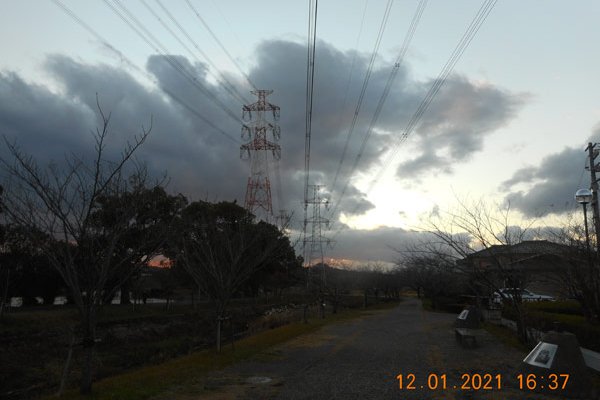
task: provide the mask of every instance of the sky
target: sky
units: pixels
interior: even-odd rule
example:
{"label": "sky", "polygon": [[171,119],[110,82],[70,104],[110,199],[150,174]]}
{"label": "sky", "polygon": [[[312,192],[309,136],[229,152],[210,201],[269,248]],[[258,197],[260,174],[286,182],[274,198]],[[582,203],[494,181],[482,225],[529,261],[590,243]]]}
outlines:
{"label": "sky", "polygon": [[[383,0],[321,0],[318,4],[310,183],[323,185],[322,196],[329,200],[332,230],[326,233],[337,242],[326,254],[337,259],[392,262],[401,243],[410,241],[431,212],[452,207],[460,199],[480,199],[499,204],[509,202],[517,220],[526,225],[533,217],[555,222],[578,207],[572,199],[576,189],[589,186],[584,147],[600,137],[600,54],[595,50],[600,42],[600,2],[499,0],[412,131],[406,128],[482,4],[483,0],[428,1],[359,161],[357,156],[419,3],[415,0],[393,2],[344,159],[340,162],[387,3]],[[205,199],[243,202],[250,165],[240,158],[242,101],[253,103],[251,81],[257,88],[274,90],[268,101],[281,107],[281,161],[270,164],[274,210],[284,209],[292,214],[292,236],[301,228],[303,216],[306,70],[308,19],[308,1],[158,0],[60,0],[1,0],[0,29],[3,53],[0,59],[0,132],[42,163],[64,159],[65,152],[88,155],[94,150],[90,132],[98,125],[96,94],[104,110],[111,112],[112,155],[152,120],[151,135],[138,154],[153,174],[170,176],[168,191],[186,195],[190,200]],[[126,15],[140,23],[134,31],[118,14]],[[138,33],[148,32],[157,42],[149,45]]]}

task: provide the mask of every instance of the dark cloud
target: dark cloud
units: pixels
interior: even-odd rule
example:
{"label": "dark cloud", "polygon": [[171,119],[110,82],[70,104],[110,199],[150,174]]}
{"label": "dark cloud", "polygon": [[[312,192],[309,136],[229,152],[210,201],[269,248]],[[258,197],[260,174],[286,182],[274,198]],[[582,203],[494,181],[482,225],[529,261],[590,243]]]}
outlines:
{"label": "dark cloud", "polygon": [[[522,168],[516,171],[511,178],[503,182],[500,186],[500,190],[507,192],[505,199],[510,202],[512,206],[519,210],[528,217],[537,217],[552,214],[561,214],[572,210],[574,203],[574,193],[580,188],[589,186],[589,177],[583,169],[586,157],[582,144],[579,148],[567,147],[559,152],[543,158],[539,165]],[[600,128],[597,128],[589,141],[595,142],[600,140]],[[518,185],[525,185],[525,189],[519,188]]]}
{"label": "dark cloud", "polygon": [[[0,134],[10,141],[15,142],[41,161],[47,163],[54,159],[62,159],[65,153],[71,151],[77,154],[84,154],[89,147],[93,146],[88,134],[90,127],[94,125],[94,116],[89,109],[74,99],[64,98],[53,93],[46,87],[28,83],[13,73],[0,73]],[[4,154],[5,150],[2,145],[0,154]]]}
{"label": "dark cloud", "polygon": [[[397,174],[405,178],[421,176],[427,172],[442,173],[451,173],[453,164],[466,161],[476,152],[482,150],[485,137],[509,122],[527,99],[526,94],[512,94],[493,86],[476,84],[461,76],[454,73],[446,82],[422,118],[421,122],[411,138],[417,149],[417,154],[414,158],[400,163]],[[433,82],[423,82],[419,86],[422,99]],[[415,110],[417,105],[412,105],[410,110]]]}
{"label": "dark cloud", "polygon": [[405,230],[401,228],[383,227],[371,230],[347,229],[342,230],[336,238],[336,243],[332,250],[327,251],[328,257],[367,261],[381,261],[390,263],[394,262],[398,258],[398,254],[395,249],[401,249],[412,244],[416,243],[422,238],[424,234]]}
{"label": "dark cloud", "polygon": [[[49,56],[45,67],[58,91],[23,81],[18,75],[8,72],[0,75],[0,133],[17,140],[23,149],[44,161],[62,158],[65,152],[72,151],[85,156],[91,154],[93,143],[90,133],[99,123],[96,106],[96,93],[104,110],[111,113],[111,145],[109,154],[116,157],[121,146],[153,118],[152,133],[137,157],[145,161],[153,174],[160,175],[165,171],[171,177],[170,190],[183,193],[193,199],[201,198],[244,201],[249,164],[239,158],[241,122],[228,117],[222,107],[241,117],[241,104],[208,78],[206,65],[175,56],[150,56],[145,69],[156,79],[159,87],[147,85],[127,71],[107,65],[89,65],[64,56]],[[484,136],[508,121],[520,105],[523,98],[490,86],[478,86],[459,76],[453,76],[440,93],[412,139],[420,151],[415,158],[404,163],[403,175],[421,173],[429,169],[449,171],[449,163],[468,159],[469,155],[481,149]],[[248,76],[261,89],[275,89],[268,101],[281,107],[281,138],[282,158],[278,167],[270,165],[275,210],[284,208],[293,212],[296,223],[304,216],[302,207],[304,176],[306,52],[304,44],[281,40],[264,41],[256,50],[254,65]],[[341,51],[326,43],[320,41],[317,46],[311,157],[311,183],[330,185],[337,169],[368,63],[368,55]],[[356,172],[360,174],[377,167],[394,136],[400,133],[431,83],[411,81],[404,66],[399,72],[373,135],[364,151]],[[325,192],[333,202],[337,202],[342,188],[351,179],[350,170],[388,77],[391,63],[382,62],[372,73],[370,82],[336,187],[326,187]],[[366,195],[350,183],[339,212],[361,214],[373,207]],[[172,92],[230,136],[226,137],[165,94],[161,88]],[[192,83],[171,66],[174,61],[195,77]],[[352,85],[346,85],[355,56]],[[223,105],[218,107],[205,95],[206,91]],[[428,151],[428,143],[436,143],[436,152]],[[237,81],[239,90],[246,90],[237,77],[228,77]],[[249,99],[254,97],[247,92],[243,95]]]}

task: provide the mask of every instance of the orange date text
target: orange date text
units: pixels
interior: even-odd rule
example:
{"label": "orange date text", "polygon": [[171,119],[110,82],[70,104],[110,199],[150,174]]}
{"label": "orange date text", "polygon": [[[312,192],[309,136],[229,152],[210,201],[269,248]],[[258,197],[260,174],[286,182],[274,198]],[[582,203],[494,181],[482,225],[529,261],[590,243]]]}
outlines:
{"label": "orange date text", "polygon": [[449,389],[464,390],[502,390],[502,377],[499,373],[495,375],[487,373],[485,374],[473,373],[471,374],[465,373],[461,375],[460,380],[455,386],[448,383],[447,374],[439,374],[431,373],[424,377],[416,377],[418,375],[412,373],[398,374],[396,377],[400,390],[445,390]]}

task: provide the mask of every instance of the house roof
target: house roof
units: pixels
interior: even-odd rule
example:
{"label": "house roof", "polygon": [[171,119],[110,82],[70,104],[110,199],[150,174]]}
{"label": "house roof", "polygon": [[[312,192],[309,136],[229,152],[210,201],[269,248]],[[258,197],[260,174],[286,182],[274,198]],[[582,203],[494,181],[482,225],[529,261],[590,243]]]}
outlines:
{"label": "house roof", "polygon": [[486,257],[504,255],[532,255],[551,254],[556,255],[566,253],[568,246],[544,240],[531,240],[529,241],[525,241],[512,245],[494,245],[469,255],[468,258],[479,257]]}

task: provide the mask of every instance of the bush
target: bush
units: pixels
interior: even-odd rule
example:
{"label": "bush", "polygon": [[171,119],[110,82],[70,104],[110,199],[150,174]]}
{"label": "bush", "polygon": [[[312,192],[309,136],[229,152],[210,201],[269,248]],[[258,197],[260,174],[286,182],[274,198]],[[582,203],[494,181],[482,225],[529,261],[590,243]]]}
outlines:
{"label": "bush", "polygon": [[526,303],[527,309],[540,311],[549,313],[553,313],[575,315],[583,315],[581,305],[577,301],[573,300],[566,300],[564,301],[557,301],[553,302],[549,301],[534,302]]}
{"label": "bush", "polygon": [[531,326],[541,331],[545,331],[554,330],[557,322],[559,325],[559,330],[574,333],[579,341],[580,346],[588,348],[595,351],[600,351],[600,343],[597,341],[600,336],[600,326],[588,323],[583,316],[544,312],[533,311],[528,314],[527,319]]}
{"label": "bush", "polygon": [[[600,325],[589,324],[581,314],[576,312],[578,310],[577,303],[572,301],[567,301],[563,302],[548,302],[530,303],[526,304],[523,310],[525,314],[525,322],[528,327],[544,332],[556,329],[557,322],[559,330],[572,333],[576,335],[580,346],[596,351],[600,351],[600,343],[597,338],[600,337]],[[502,311],[503,317],[512,320],[516,319],[515,313],[511,307],[504,307]]]}

